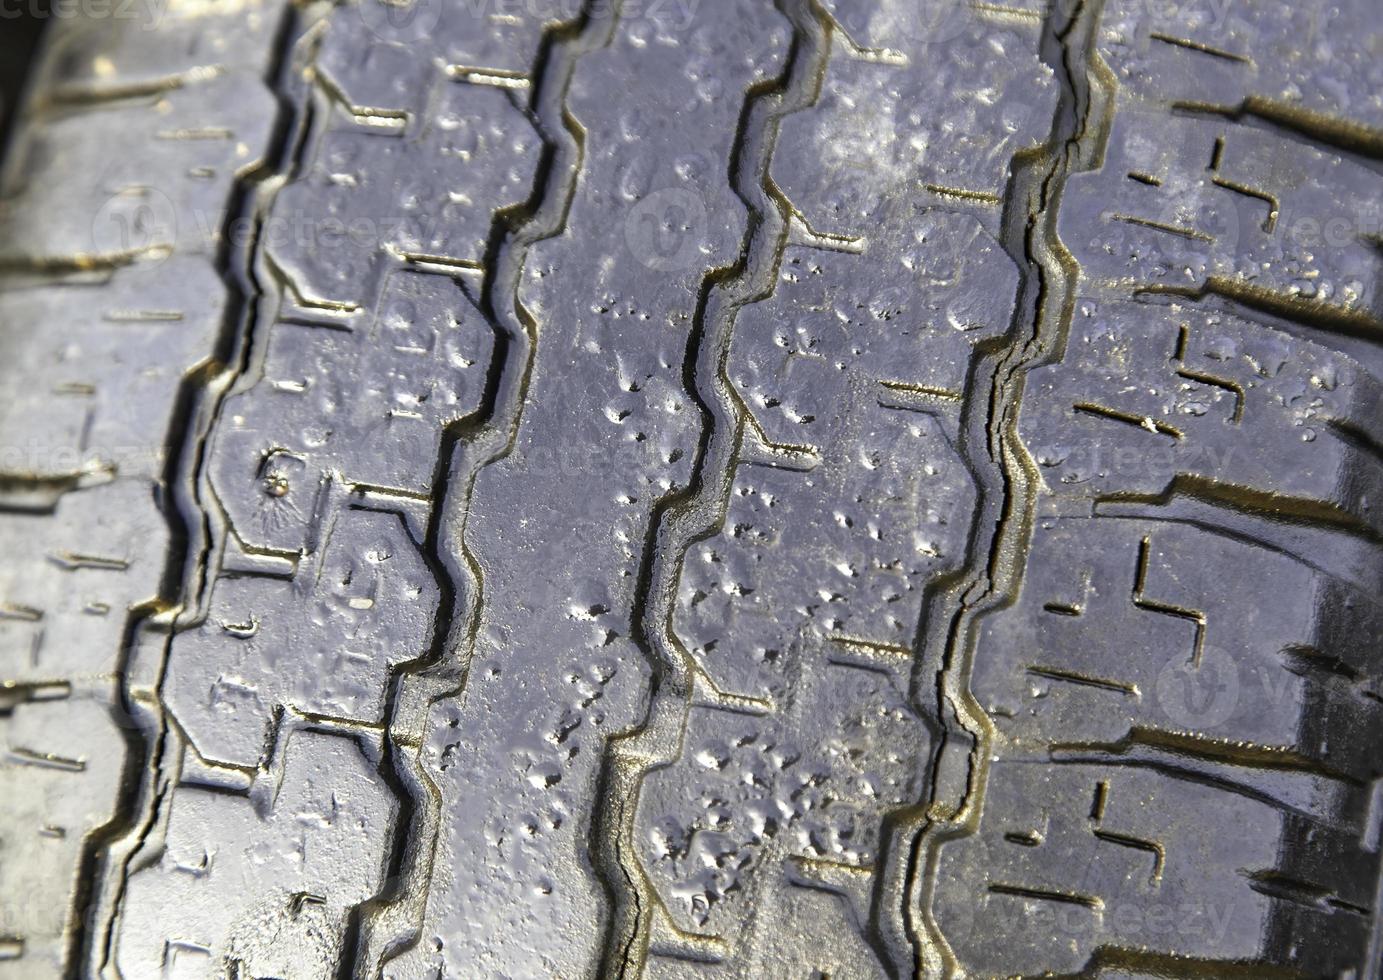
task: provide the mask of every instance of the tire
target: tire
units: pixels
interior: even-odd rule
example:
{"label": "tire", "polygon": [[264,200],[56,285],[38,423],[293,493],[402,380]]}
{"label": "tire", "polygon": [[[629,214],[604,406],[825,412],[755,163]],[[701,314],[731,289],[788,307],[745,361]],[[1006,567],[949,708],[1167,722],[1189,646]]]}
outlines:
{"label": "tire", "polygon": [[1383,352],[1383,38],[1370,0],[1332,4],[858,0],[529,2],[201,0],[53,14],[0,182],[0,786],[0,977],[464,978],[487,977],[1258,976],[1379,978],[1383,772]]}

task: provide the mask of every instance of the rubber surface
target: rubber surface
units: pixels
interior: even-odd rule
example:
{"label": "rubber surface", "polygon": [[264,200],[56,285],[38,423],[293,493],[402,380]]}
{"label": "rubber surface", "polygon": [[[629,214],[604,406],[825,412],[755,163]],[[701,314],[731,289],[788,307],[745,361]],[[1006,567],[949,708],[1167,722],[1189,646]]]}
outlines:
{"label": "rubber surface", "polygon": [[1383,452],[1382,38],[1373,4],[837,0],[511,4],[181,0],[114,18],[61,17],[50,22],[0,188],[0,977],[361,977],[1378,976],[1383,714]]}

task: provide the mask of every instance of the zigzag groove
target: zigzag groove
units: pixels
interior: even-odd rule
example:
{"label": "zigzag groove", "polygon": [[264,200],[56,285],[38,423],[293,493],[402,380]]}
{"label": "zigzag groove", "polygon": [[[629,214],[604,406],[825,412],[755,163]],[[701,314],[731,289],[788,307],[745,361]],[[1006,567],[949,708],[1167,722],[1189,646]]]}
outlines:
{"label": "zigzag groove", "polygon": [[609,741],[601,783],[601,805],[596,850],[601,868],[617,899],[607,941],[604,970],[610,976],[636,976],[642,971],[653,904],[631,843],[642,776],[679,755],[690,699],[698,682],[696,665],[672,630],[672,616],[682,564],[691,547],[723,526],[730,490],[734,458],[748,418],[724,370],[738,308],[771,295],[789,231],[791,207],[766,176],[780,117],[815,103],[827,49],[823,16],[811,0],[780,0],[778,7],[794,27],[793,45],[783,78],[750,94],[743,109],[730,182],[750,214],[744,249],[736,266],[707,274],[688,347],[686,386],[704,417],[692,484],[686,492],[665,501],[655,515],[641,575],[641,600],[637,626],[655,670],[654,694],[647,719],[640,728]]}

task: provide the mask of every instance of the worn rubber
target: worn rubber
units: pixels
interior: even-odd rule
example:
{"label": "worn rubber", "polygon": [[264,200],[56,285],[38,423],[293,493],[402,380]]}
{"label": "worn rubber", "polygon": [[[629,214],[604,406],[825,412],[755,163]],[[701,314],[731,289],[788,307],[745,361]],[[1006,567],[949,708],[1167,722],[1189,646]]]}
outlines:
{"label": "worn rubber", "polygon": [[1379,978],[1383,745],[1383,58],[1374,2],[768,0],[561,2],[178,0],[115,19],[65,16],[48,24],[0,190],[0,977],[462,978],[487,977],[1257,976]]}

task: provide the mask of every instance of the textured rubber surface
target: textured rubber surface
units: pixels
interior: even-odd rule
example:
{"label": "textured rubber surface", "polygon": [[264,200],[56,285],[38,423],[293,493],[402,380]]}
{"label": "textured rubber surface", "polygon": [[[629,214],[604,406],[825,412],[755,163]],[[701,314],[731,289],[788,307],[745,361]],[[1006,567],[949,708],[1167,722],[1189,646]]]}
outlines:
{"label": "textured rubber surface", "polygon": [[178,0],[122,19],[66,17],[50,23],[0,197],[0,976],[311,978],[1011,976],[1379,976],[1383,597],[1383,294],[1383,45],[1374,4],[838,0],[540,3]]}

